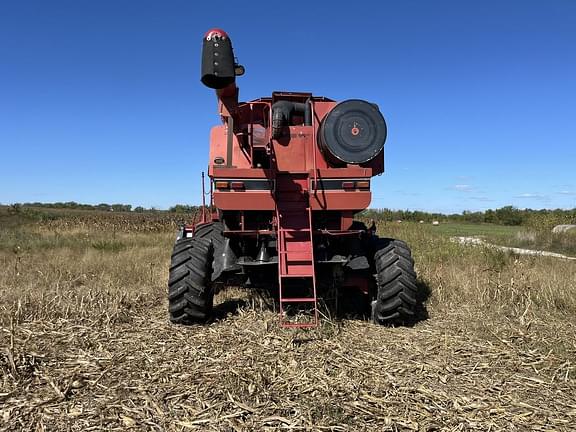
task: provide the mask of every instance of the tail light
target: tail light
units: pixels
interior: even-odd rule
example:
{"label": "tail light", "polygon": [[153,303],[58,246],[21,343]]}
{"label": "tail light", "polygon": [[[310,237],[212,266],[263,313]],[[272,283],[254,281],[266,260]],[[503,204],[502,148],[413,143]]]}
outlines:
{"label": "tail light", "polygon": [[355,185],[355,182],[353,181],[346,181],[342,182],[342,188],[347,190],[354,189]]}

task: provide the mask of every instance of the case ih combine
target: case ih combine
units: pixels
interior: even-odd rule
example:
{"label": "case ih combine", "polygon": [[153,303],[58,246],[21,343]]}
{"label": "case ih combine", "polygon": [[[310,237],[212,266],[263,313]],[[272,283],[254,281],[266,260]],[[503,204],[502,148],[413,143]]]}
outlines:
{"label": "case ih combine", "polygon": [[224,31],[214,28],[205,35],[203,42],[201,82],[216,91],[222,125],[212,128],[210,135],[209,175],[211,184],[210,213],[203,211],[201,220],[195,224],[183,227],[174,246],[169,279],[169,311],[172,322],[186,324],[210,320],[215,290],[231,284],[270,290],[278,302],[281,325],[287,327],[312,327],[318,324],[318,299],[323,298],[339,309],[369,314],[378,324],[399,324],[411,319],[417,304],[416,276],[410,250],[403,241],[376,237],[375,228],[354,220],[354,216],[369,205],[371,177],[384,171],[383,148],[387,131],[384,119],[376,104],[354,99],[338,103],[328,98],[307,93],[281,92],[247,102],[239,102],[235,77],[244,74],[244,68],[236,63],[230,39]]}

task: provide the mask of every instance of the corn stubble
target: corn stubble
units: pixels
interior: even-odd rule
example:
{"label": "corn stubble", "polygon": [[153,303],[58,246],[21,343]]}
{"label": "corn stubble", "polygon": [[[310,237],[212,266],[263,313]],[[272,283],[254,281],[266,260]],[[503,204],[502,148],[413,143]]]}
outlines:
{"label": "corn stubble", "polygon": [[429,317],[411,327],[388,328],[353,319],[324,319],[320,328],[312,331],[291,331],[279,328],[277,315],[252,293],[232,288],[217,295],[216,320],[207,326],[172,326],[167,320],[165,287],[173,234],[170,221],[163,229],[157,219],[146,229],[109,229],[111,221],[94,222],[48,224],[38,223],[2,231],[0,250],[0,430],[171,430],[178,431],[329,430],[334,431],[415,430],[570,430],[576,422],[576,387],[574,365],[576,354],[576,263],[548,258],[513,256],[493,250],[461,246],[416,225],[380,226],[380,233],[405,239],[412,247],[421,283],[431,291],[426,306]]}

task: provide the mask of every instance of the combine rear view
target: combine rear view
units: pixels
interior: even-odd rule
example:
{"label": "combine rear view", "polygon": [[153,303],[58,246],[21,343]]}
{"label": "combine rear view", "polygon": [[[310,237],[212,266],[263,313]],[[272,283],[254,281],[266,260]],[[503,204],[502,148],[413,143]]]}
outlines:
{"label": "combine rear view", "polygon": [[384,172],[384,144],[387,132],[386,123],[376,104],[354,99],[338,103],[328,98],[307,93],[281,92],[247,102],[239,102],[235,77],[244,74],[244,68],[236,63],[230,39],[224,31],[215,28],[206,34],[203,41],[201,82],[216,92],[222,124],[211,129],[208,175],[211,183],[210,212],[202,211],[202,221],[183,227],[174,246],[169,279],[169,310],[171,321],[182,324],[205,322],[211,318],[214,291],[230,285],[269,290],[278,302],[281,326],[290,327],[312,327],[318,325],[318,301],[321,297],[339,310],[369,315],[378,324],[400,324],[411,320],[417,305],[416,277],[410,250],[404,241],[377,237],[375,229],[353,219],[356,214],[368,207],[371,199],[371,177]]}

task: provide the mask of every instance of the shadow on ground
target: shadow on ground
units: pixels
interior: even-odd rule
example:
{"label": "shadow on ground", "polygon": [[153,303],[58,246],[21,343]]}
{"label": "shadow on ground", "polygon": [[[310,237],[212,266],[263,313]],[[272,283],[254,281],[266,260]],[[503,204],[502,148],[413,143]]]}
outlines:
{"label": "shadow on ground", "polygon": [[245,307],[249,304],[246,300],[240,299],[231,299],[223,302],[214,306],[213,311],[213,320],[217,321],[225,319],[229,316],[233,315],[237,315],[240,309]]}
{"label": "shadow on ground", "polygon": [[426,304],[432,293],[430,286],[425,282],[419,279],[417,282],[417,307],[413,319],[409,322],[404,323],[408,326],[413,326],[419,323],[428,319],[429,315]]}
{"label": "shadow on ground", "polygon": [[[347,291],[342,293],[337,302],[328,302],[320,298],[318,304],[320,315],[326,319],[339,321],[347,319],[348,320],[371,321],[371,308],[366,299],[365,295],[356,291]],[[417,298],[418,302],[414,315],[411,319],[404,322],[401,326],[411,327],[429,318],[429,314],[427,309],[426,304],[431,294],[431,289],[427,283],[418,279],[417,286]],[[238,315],[240,309],[249,307],[255,304],[249,300],[237,298],[228,299],[214,306],[213,311],[213,321],[219,321],[224,320],[228,317]],[[271,298],[267,298],[259,305],[272,310],[278,310],[278,303]],[[257,296],[255,296],[253,292],[251,298],[261,298]]]}
{"label": "shadow on ground", "polygon": [[[372,320],[371,307],[367,302],[366,296],[359,292],[349,291],[342,294],[337,305],[324,302],[322,304],[327,315],[338,320],[345,319],[352,319],[365,321]],[[426,304],[431,294],[431,289],[427,283],[419,279],[416,284],[417,288],[416,299],[417,297],[417,304],[412,318],[402,323],[402,326],[411,327],[429,318],[429,314],[427,309]]]}

